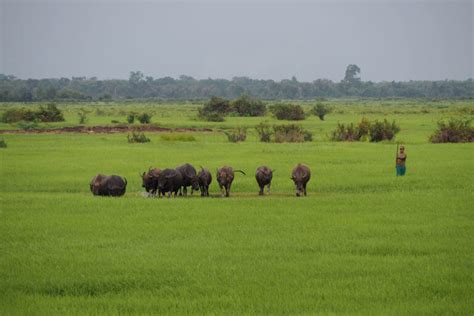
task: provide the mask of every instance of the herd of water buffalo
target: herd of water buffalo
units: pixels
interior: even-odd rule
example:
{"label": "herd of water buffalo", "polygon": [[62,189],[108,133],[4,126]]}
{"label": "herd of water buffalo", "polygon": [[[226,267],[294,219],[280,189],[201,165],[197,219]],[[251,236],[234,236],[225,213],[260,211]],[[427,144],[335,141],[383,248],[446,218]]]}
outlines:
{"label": "herd of water buffalo", "polygon": [[[150,168],[148,172],[144,172],[140,175],[142,179],[142,185],[150,196],[170,196],[173,192],[175,197],[179,195],[187,196],[187,188],[191,186],[191,194],[195,191],[200,191],[202,196],[209,196],[209,186],[212,181],[212,176],[209,170],[201,167],[199,174],[192,165],[186,163],[174,169],[168,169]],[[102,174],[98,174],[90,181],[90,189],[93,195],[108,196],[121,196],[125,194],[127,183],[126,179],[116,175],[107,176]],[[311,176],[310,169],[305,165],[299,164],[293,169],[291,178],[296,186],[296,196],[307,195],[306,186]],[[217,181],[221,191],[222,196],[229,196],[232,183],[234,179],[235,172],[239,172],[245,175],[245,172],[241,170],[235,170],[231,167],[225,166],[217,170]],[[255,176],[260,189],[259,194],[264,196],[264,189],[266,186],[269,193],[274,170],[266,166],[262,166],[257,168]]]}

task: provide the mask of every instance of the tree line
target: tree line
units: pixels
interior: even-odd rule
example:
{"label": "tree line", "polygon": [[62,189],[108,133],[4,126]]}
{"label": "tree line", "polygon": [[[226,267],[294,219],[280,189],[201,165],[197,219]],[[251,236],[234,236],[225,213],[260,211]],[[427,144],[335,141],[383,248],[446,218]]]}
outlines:
{"label": "tree line", "polygon": [[90,100],[156,99],[169,100],[197,100],[208,99],[214,96],[230,99],[236,98],[244,94],[263,99],[300,99],[356,97],[367,98],[425,98],[436,99],[459,98],[474,98],[474,83],[472,78],[462,81],[451,80],[435,81],[377,82],[363,81],[357,76],[360,72],[360,68],[356,65],[349,65],[346,70],[344,78],[338,82],[325,79],[318,79],[311,82],[300,82],[294,77],[280,81],[253,79],[246,77],[235,77],[230,80],[222,79],[203,79],[199,80],[192,77],[183,75],[178,78],[166,77],[156,79],[150,76],[145,76],[141,71],[132,71],[128,80],[111,79],[107,80],[100,80],[95,77],[88,78],[82,77],[43,79],[19,79],[11,75],[0,74],[0,102],[18,101],[23,102],[41,101]]}

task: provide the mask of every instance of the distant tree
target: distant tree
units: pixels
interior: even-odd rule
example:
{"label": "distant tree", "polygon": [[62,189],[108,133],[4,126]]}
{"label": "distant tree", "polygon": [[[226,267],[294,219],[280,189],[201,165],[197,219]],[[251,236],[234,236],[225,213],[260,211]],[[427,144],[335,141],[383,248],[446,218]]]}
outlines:
{"label": "distant tree", "polygon": [[358,66],[354,64],[351,64],[347,66],[345,74],[344,81],[348,83],[357,83],[361,81],[360,77],[356,77],[360,72],[361,71],[359,67]]}
{"label": "distant tree", "polygon": [[130,74],[129,78],[129,82],[133,84],[136,84],[143,80],[144,76],[144,74],[140,71],[131,71]]}
{"label": "distant tree", "polygon": [[313,107],[312,112],[312,113],[320,118],[320,120],[324,120],[325,115],[331,112],[332,110],[332,108],[331,107],[319,102]]}

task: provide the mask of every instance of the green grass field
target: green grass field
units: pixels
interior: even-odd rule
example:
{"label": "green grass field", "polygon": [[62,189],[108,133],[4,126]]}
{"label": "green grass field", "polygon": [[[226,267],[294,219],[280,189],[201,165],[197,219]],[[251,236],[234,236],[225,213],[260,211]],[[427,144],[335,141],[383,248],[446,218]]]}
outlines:
{"label": "green grass field", "polygon": [[[324,122],[312,117],[300,123],[315,134],[313,142],[297,144],[270,144],[258,142],[252,130],[247,142],[232,144],[219,132],[191,133],[197,141],[181,142],[162,139],[160,133],[147,133],[151,143],[128,145],[125,134],[0,135],[9,146],[1,150],[0,219],[0,314],[101,314],[105,313],[176,314],[440,314],[472,315],[474,311],[474,160],[473,144],[429,144],[428,139],[439,119],[472,115],[473,101],[422,102],[414,100],[400,101],[331,101],[337,108]],[[185,162],[213,170],[226,164],[247,171],[247,177],[237,173],[230,198],[219,198],[215,178],[211,186],[212,198],[144,198],[139,174],[150,166],[173,167]],[[64,106],[67,122],[41,125],[60,126],[77,124],[77,109],[89,106],[111,114],[90,114],[88,125],[110,124],[111,120],[126,120],[119,110],[155,110],[153,123],[171,127],[209,126],[214,128],[251,127],[263,120],[275,121],[271,118],[228,118],[224,123],[208,123],[194,120],[196,105],[190,104],[114,104]],[[328,141],[327,135],[338,122],[357,122],[364,116],[373,119],[395,119],[402,129],[397,138],[405,143],[407,151],[407,176],[396,179],[394,164],[396,142],[368,143],[337,143]],[[126,176],[128,181],[127,194],[121,198],[92,197],[87,184],[97,172]],[[301,161],[311,167],[313,175],[305,198],[295,198],[290,169]],[[263,163],[275,169],[271,195],[260,198],[253,171]],[[1,129],[16,129],[18,125],[0,124]]]}

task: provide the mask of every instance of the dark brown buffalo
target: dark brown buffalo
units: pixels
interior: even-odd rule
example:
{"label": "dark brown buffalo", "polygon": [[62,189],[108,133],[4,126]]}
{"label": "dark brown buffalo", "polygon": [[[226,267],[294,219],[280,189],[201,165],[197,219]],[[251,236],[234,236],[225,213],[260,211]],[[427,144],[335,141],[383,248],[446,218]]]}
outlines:
{"label": "dark brown buffalo", "polygon": [[90,181],[90,189],[93,195],[104,196],[120,196],[124,195],[126,191],[127,181],[126,179],[116,175],[107,176],[102,174],[98,174]]}
{"label": "dark brown buffalo", "polygon": [[178,170],[172,169],[165,169],[161,171],[161,172],[158,178],[158,196],[164,195],[168,192],[168,197],[170,197],[172,192],[174,192],[174,196],[176,197],[182,185],[183,178],[181,174]]}
{"label": "dark brown buffalo", "polygon": [[160,172],[161,174],[161,169],[157,168],[149,168],[148,172],[143,172],[143,174],[141,174],[142,181],[142,185],[149,194],[154,195],[157,193],[158,185],[158,179]]}
{"label": "dark brown buffalo", "polygon": [[198,175],[199,185],[201,192],[201,196],[209,196],[209,186],[212,181],[212,176],[209,170],[205,169],[202,167],[201,166],[201,170]]}
{"label": "dark brown buffalo", "polygon": [[[233,168],[228,166],[225,166],[217,170],[217,181],[219,185],[221,191],[221,195],[224,196],[224,188],[225,190],[225,196],[229,198],[230,190],[234,177],[234,172]],[[240,172],[245,175],[245,172],[241,170],[235,170],[235,172]]]}
{"label": "dark brown buffalo", "polygon": [[296,187],[296,196],[300,196],[303,192],[306,197],[307,193],[306,186],[308,181],[310,180],[311,174],[309,167],[306,166],[300,163],[293,169],[291,178],[294,182]]}
{"label": "dark brown buffalo", "polygon": [[255,176],[258,184],[260,188],[259,195],[264,195],[264,187],[267,186],[268,193],[270,193],[270,188],[273,174],[273,170],[266,166],[262,166],[257,168]]}
{"label": "dark brown buffalo", "polygon": [[176,170],[180,172],[182,176],[182,189],[183,193],[181,193],[181,188],[180,191],[180,195],[182,194],[187,195],[187,187],[191,185],[191,193],[192,195],[194,190],[195,191],[199,190],[199,179],[198,179],[196,171],[194,167],[188,163],[186,163],[182,165],[177,167]]}

